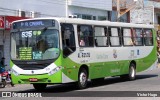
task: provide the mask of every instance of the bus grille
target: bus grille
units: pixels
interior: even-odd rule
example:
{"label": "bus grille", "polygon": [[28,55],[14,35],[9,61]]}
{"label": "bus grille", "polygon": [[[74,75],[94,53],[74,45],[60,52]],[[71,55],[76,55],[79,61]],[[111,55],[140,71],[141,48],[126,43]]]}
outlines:
{"label": "bus grille", "polygon": [[19,65],[17,66],[24,70],[36,70],[43,69],[49,64],[31,64],[27,65]]}

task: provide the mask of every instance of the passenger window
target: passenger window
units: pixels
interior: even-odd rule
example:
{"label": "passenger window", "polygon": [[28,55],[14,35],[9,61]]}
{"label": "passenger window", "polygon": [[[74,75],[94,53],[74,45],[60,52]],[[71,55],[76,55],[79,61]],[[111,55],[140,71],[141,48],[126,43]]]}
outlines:
{"label": "passenger window", "polygon": [[93,47],[94,43],[93,45],[93,35],[92,26],[86,25],[79,25],[77,26],[77,30],[78,38],[79,46],[84,47]]}
{"label": "passenger window", "polygon": [[98,46],[108,46],[108,40],[107,29],[103,27],[96,27],[94,28],[95,32],[95,45]]}
{"label": "passenger window", "polygon": [[72,24],[63,24],[65,23],[61,24],[62,37],[62,41],[63,51],[64,56],[67,56],[74,52],[76,49],[75,42],[74,29]]}
{"label": "passenger window", "polygon": [[123,28],[122,30],[123,38],[123,42],[124,46],[133,46],[134,42],[133,44],[133,39],[132,32],[130,28]]}
{"label": "passenger window", "polygon": [[152,46],[153,44],[153,34],[151,29],[144,29],[144,42],[146,46]]}
{"label": "passenger window", "polygon": [[108,30],[110,38],[110,45],[113,46],[120,46],[121,45],[120,36],[120,28],[110,28],[112,27],[108,28]]}
{"label": "passenger window", "polygon": [[133,29],[133,36],[134,40],[132,41],[134,41],[134,45],[138,46],[142,46],[143,44],[143,33],[142,29]]}

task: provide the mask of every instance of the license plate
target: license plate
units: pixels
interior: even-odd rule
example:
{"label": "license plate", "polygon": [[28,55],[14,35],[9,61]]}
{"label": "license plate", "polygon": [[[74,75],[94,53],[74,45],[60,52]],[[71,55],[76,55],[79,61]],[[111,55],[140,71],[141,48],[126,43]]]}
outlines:
{"label": "license plate", "polygon": [[30,78],[29,81],[32,82],[37,82],[39,80],[36,78]]}

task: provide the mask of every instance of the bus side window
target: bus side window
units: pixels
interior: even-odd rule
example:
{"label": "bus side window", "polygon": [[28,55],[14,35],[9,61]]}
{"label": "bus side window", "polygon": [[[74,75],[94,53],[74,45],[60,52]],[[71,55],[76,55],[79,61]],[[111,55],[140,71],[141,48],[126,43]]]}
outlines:
{"label": "bus side window", "polygon": [[146,46],[152,46],[153,44],[153,34],[151,29],[144,29],[144,42]]}
{"label": "bus side window", "polygon": [[108,30],[110,38],[110,45],[113,46],[120,46],[121,45],[120,36],[120,29],[118,28],[113,27],[109,27]]}
{"label": "bus side window", "polygon": [[123,36],[123,40],[124,46],[133,46],[134,44],[133,40],[132,31],[130,28],[123,28],[122,30]]}
{"label": "bus side window", "polygon": [[138,28],[134,28],[132,29],[133,31],[133,35],[134,41],[134,45],[138,46],[142,46],[143,44],[143,33],[142,29]]}
{"label": "bus side window", "polygon": [[66,57],[72,53],[76,50],[74,33],[74,29],[72,24],[63,24],[65,23],[61,24],[61,27],[62,39],[63,53],[65,57]]}
{"label": "bus side window", "polygon": [[94,26],[95,34],[95,45],[98,46],[103,46],[101,47],[105,46],[108,46],[108,38],[107,29],[105,27],[101,27],[97,26],[95,28]]}
{"label": "bus side window", "polygon": [[79,46],[84,47],[93,47],[94,43],[93,42],[93,33],[92,26],[88,25],[77,25],[77,30],[78,38]]}

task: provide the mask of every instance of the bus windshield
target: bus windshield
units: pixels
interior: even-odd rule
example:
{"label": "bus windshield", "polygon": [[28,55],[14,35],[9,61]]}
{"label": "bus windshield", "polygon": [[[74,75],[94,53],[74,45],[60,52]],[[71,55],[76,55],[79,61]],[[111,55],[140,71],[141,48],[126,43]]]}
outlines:
{"label": "bus windshield", "polygon": [[44,28],[45,29],[33,30],[27,30],[12,32],[11,35],[11,59],[14,60],[41,60],[54,59],[58,57],[59,55],[60,50],[59,49],[59,39],[58,30],[54,29],[50,29]]}

